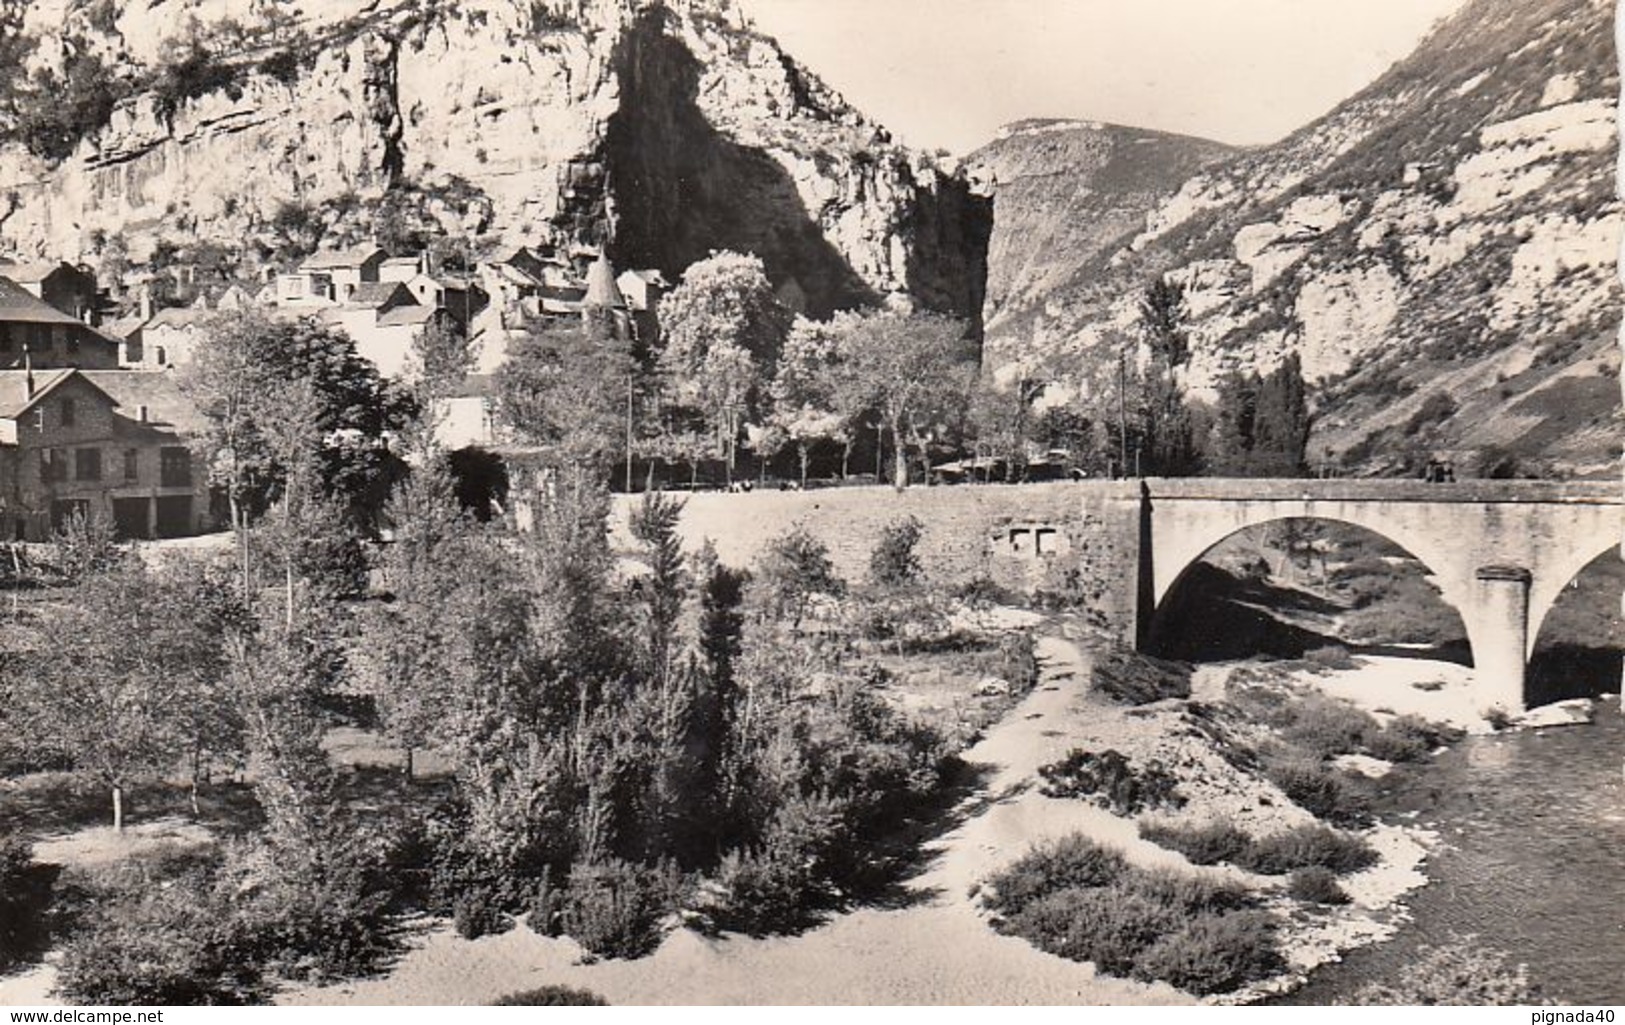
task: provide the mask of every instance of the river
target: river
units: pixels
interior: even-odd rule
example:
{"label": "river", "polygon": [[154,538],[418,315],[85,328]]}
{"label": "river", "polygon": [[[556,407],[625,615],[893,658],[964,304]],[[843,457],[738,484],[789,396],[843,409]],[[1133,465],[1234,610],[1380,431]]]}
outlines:
{"label": "river", "polygon": [[1547,1000],[1568,1004],[1625,1003],[1625,720],[1617,696],[1599,704],[1596,724],[1468,738],[1427,764],[1396,768],[1377,807],[1385,819],[1417,822],[1440,833],[1441,843],[1427,864],[1428,883],[1409,900],[1414,918],[1389,942],[1354,951],[1344,961],[1318,969],[1303,988],[1274,1002],[1324,1005],[1374,979],[1391,979],[1423,946],[1445,944],[1453,934],[1476,934],[1484,945],[1503,949],[1528,966],[1530,980]]}

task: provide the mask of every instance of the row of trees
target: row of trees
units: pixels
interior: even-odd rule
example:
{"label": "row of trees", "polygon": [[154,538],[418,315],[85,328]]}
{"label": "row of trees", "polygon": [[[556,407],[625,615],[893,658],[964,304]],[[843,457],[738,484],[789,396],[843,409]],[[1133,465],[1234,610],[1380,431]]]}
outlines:
{"label": "row of trees", "polygon": [[926,474],[932,458],[967,453],[1001,462],[1012,479],[1022,475],[1031,449],[1065,449],[1085,470],[1190,475],[1203,472],[1295,474],[1302,471],[1309,419],[1299,363],[1294,359],[1265,379],[1226,381],[1216,406],[1188,400],[1183,383],[1190,353],[1183,289],[1159,280],[1142,297],[1139,340],[1124,347],[1117,389],[1064,402],[1042,401],[1051,384],[1068,375],[1061,366],[1027,367],[1007,381],[980,370],[978,346],[964,324],[936,314],[883,309],[837,313],[823,322],[794,316],[779,303],[759,258],[723,252],[694,265],[660,307],[661,343],[647,348],[604,311],[581,325],[554,325],[536,330],[516,348],[500,375],[504,417],[523,437],[602,467],[622,466],[630,490],[633,462],[643,463],[651,487],[657,464],[686,466],[696,480],[702,464],[719,465],[731,483],[746,451],[760,472],[789,451],[804,483],[815,456],[849,474],[853,450],[870,437],[890,443],[893,483],[899,487]]}

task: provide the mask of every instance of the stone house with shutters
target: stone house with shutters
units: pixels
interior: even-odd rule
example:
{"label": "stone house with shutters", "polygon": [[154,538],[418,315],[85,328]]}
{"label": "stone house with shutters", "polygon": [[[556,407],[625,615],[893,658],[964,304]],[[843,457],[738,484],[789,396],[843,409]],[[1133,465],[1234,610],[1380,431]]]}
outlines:
{"label": "stone house with shutters", "polygon": [[124,538],[187,537],[213,528],[206,474],[186,442],[202,428],[201,419],[168,373],[127,370],[61,370],[0,370],[0,533],[15,540],[44,540],[76,515],[112,525]]}

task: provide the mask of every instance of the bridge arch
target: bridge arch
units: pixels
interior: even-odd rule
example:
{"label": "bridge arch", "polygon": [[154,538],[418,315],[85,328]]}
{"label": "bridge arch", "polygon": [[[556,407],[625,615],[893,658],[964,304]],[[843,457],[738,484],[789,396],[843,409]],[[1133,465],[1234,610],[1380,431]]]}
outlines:
{"label": "bridge arch", "polygon": [[1554,561],[1532,584],[1530,596],[1528,650],[1532,657],[1541,630],[1561,595],[1587,569],[1611,553],[1620,556],[1621,546],[1618,537],[1598,535],[1574,538],[1574,545],[1559,559]]}
{"label": "bridge arch", "polygon": [[1566,580],[1557,581],[1558,594],[1543,611],[1539,619],[1531,617],[1530,653],[1525,686],[1525,704],[1531,708],[1571,698],[1591,698],[1619,691],[1622,663],[1625,654],[1625,631],[1619,595],[1625,570],[1616,546],[1609,545]]}
{"label": "bridge arch", "polygon": [[[1247,517],[1241,525],[1226,525],[1224,534],[1218,537],[1186,534],[1165,549],[1159,538],[1153,553],[1155,607],[1145,611],[1149,618],[1144,640],[1153,649],[1168,650],[1175,625],[1169,618],[1198,582],[1194,579],[1211,556],[1229,542],[1246,533],[1293,521],[1338,525],[1352,528],[1386,542],[1423,566],[1428,580],[1438,591],[1438,599],[1460,627],[1468,644],[1470,662],[1477,649],[1469,609],[1462,602],[1471,595],[1453,596],[1445,585],[1445,577],[1434,563],[1397,537],[1395,531],[1348,517],[1336,517],[1293,510],[1279,515],[1257,514]],[[1167,549],[1173,549],[1176,563],[1168,563]],[[1199,550],[1195,550],[1196,536],[1207,543]],[[1158,524],[1158,533],[1167,531],[1166,525]],[[1285,628],[1285,634],[1295,633],[1292,628]],[[1307,631],[1295,631],[1308,637]]]}

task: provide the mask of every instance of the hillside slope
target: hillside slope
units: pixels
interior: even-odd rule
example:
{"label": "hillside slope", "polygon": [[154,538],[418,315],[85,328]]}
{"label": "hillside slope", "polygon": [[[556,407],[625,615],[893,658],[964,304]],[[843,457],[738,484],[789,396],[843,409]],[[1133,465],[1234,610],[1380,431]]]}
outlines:
{"label": "hillside slope", "polygon": [[1079,263],[1087,263],[1127,241],[1143,227],[1146,215],[1173,196],[1200,168],[1236,152],[1233,148],[1205,140],[1105,124],[1059,120],[1028,120],[1005,127],[995,140],[969,156],[966,162],[976,175],[995,184],[997,199],[995,222],[990,246],[987,314],[990,332],[1044,298],[1053,289],[1065,285]]}
{"label": "hillside slope", "polygon": [[1615,272],[1622,219],[1614,191],[1618,76],[1607,0],[1473,0],[1366,90],[1280,143],[1244,152],[1197,174],[1147,216],[1140,232],[1124,246],[1076,253],[1070,273],[1018,310],[1000,311],[988,344],[994,364],[1043,358],[1068,369],[1076,392],[1106,397],[1118,349],[1134,336],[1136,298],[1160,274],[1187,285],[1194,352],[1186,383],[1201,396],[1230,368],[1272,369],[1290,350],[1300,352],[1320,405],[1312,458],[1339,461],[1355,472],[1409,472],[1430,453],[1450,454],[1470,472],[1609,473],[1619,453],[1616,331],[1622,295]]}
{"label": "hillside slope", "polygon": [[[140,261],[159,244],[223,246],[246,267],[315,246],[353,241],[387,228],[467,237],[475,248],[512,244],[607,245],[617,261],[677,273],[715,248],[748,248],[762,254],[775,281],[815,312],[903,292],[932,307],[975,319],[981,307],[991,203],[960,176],[906,150],[749,25],[725,0],[216,0],[0,0],[0,22],[15,29],[7,47],[27,68],[68,80],[68,61],[91,54],[107,69],[116,103],[64,156],[28,146],[17,115],[0,127],[0,249],[96,262],[111,239]],[[7,99],[37,121],[52,92],[13,78]]]}

